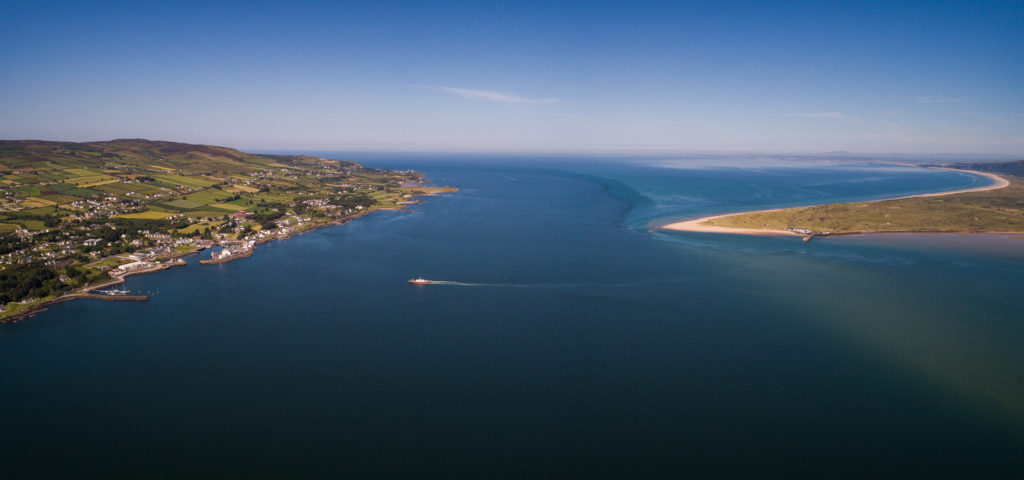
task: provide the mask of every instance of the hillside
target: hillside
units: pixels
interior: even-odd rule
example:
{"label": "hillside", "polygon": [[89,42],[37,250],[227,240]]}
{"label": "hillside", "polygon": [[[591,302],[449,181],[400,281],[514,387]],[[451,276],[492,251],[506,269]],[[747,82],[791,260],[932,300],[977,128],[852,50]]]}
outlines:
{"label": "hillside", "polygon": [[[298,155],[293,156],[252,154],[224,147],[132,139],[82,143],[34,141],[0,141],[0,191],[4,194],[0,210],[38,215],[72,216],[97,207],[109,216],[135,214],[140,218],[161,218],[161,214],[188,212],[201,216],[214,216],[241,210],[257,201],[281,202],[288,192],[327,193],[333,184],[362,185],[361,191],[369,191],[369,186],[397,186],[409,179],[407,175],[389,178],[389,172],[365,168],[359,164]],[[335,189],[335,194],[355,193],[358,187],[349,187],[344,191]],[[21,224],[32,231],[32,224]]]}
{"label": "hillside", "polygon": [[959,163],[947,165],[950,168],[982,171],[995,173],[1012,175],[1024,177],[1024,159],[1015,161],[992,163]]}
{"label": "hillside", "polygon": [[[121,139],[109,141],[78,143],[25,140],[11,141],[0,141],[0,172],[20,169],[57,170],[68,168],[106,168],[150,170],[154,168],[180,170],[192,173],[242,173],[265,168],[291,168],[297,165],[312,165],[325,160],[311,157],[251,154],[225,147],[136,139]],[[356,162],[343,162],[329,161],[344,166],[357,166]]]}
{"label": "hillside", "polygon": [[0,319],[88,285],[113,280],[131,270],[161,268],[169,258],[218,244],[241,256],[250,254],[255,243],[283,237],[331,223],[341,222],[380,208],[400,208],[411,196],[451,189],[411,186],[424,180],[418,172],[366,168],[358,163],[298,155],[252,154],[225,147],[133,139],[96,142],[0,141]]}

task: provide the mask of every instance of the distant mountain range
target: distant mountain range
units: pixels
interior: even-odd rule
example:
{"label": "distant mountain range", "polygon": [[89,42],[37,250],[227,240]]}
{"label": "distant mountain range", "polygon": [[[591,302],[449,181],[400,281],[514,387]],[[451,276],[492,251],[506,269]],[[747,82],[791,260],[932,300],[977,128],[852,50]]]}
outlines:
{"label": "distant mountain range", "polygon": [[[107,168],[112,162],[122,166],[141,170],[156,169],[174,170],[181,172],[219,172],[231,174],[247,174],[259,169],[286,167],[297,165],[315,165],[326,160],[298,155],[280,155],[250,154],[226,147],[137,139],[116,139],[118,140],[79,143],[70,142],[27,140],[0,140],[0,172],[23,168]],[[332,162],[344,167],[356,167],[356,162]]]}
{"label": "distant mountain range", "polygon": [[973,170],[1005,174],[1024,177],[1024,160],[1017,160],[1015,161],[988,163],[960,163],[945,165],[952,168]]}

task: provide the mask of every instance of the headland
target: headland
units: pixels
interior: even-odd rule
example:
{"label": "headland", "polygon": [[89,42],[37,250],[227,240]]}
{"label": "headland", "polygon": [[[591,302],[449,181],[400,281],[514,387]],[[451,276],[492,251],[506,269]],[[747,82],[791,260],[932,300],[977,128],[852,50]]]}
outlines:
{"label": "headland", "polygon": [[992,184],[950,191],[918,194],[863,202],[830,204],[740,212],[710,216],[666,224],[659,228],[680,231],[750,235],[790,235],[801,236],[806,240],[822,236],[885,233],[1024,233],[1024,210],[1020,202],[1024,201],[1024,180],[1013,177],[1004,177],[990,172],[942,166],[928,166],[928,168],[965,172],[992,179]]}
{"label": "headland", "polygon": [[54,302],[93,297],[92,291],[123,282],[125,276],[149,273],[184,264],[177,258],[221,245],[222,250],[201,264],[219,263],[251,256],[256,245],[331,225],[340,225],[373,211],[407,209],[417,197],[457,191],[454,187],[429,186],[421,172],[368,168],[358,163],[300,155],[251,154],[225,147],[133,139],[98,142],[0,141],[0,323],[38,313]]}

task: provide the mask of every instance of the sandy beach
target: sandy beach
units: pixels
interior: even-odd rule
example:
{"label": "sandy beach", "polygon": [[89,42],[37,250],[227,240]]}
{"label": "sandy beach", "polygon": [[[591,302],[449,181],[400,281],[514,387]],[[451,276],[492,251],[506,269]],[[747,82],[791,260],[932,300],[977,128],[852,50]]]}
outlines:
{"label": "sandy beach", "polygon": [[[710,233],[720,233],[750,235],[794,235],[801,236],[802,234],[787,230],[734,228],[706,225],[704,223],[711,220],[739,214],[759,212],[769,212],[801,207],[789,207],[784,208],[736,212],[719,215],[703,217],[664,225],[658,228],[671,230]],[[1003,188],[1009,185],[1009,181],[995,174],[971,170],[964,170],[936,167],[931,167],[937,169],[960,172],[967,172],[992,179],[995,183],[989,185],[942,192],[919,194],[861,202],[856,203],[869,203],[892,200],[921,197],[932,197],[991,190]]]}

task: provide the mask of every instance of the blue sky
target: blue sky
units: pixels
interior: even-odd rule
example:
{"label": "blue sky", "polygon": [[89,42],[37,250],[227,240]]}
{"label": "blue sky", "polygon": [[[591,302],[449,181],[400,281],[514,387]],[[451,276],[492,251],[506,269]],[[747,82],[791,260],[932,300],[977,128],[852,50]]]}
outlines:
{"label": "blue sky", "polygon": [[463,2],[49,2],[0,0],[0,139],[29,138],[78,141],[136,137],[234,146],[245,149],[394,150],[762,152],[967,153],[1024,155],[1024,2]]}

